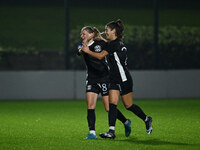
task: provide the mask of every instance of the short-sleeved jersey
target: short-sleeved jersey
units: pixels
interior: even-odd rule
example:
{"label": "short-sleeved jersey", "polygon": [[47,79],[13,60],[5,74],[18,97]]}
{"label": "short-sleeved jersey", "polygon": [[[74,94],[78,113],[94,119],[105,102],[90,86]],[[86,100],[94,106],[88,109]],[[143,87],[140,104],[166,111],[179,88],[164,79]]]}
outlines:
{"label": "short-sleeved jersey", "polygon": [[110,83],[115,83],[115,84],[119,83],[119,84],[123,82],[130,81],[128,80],[132,81],[132,79],[127,67],[127,49],[125,45],[121,40],[117,38],[117,39],[108,43],[108,48],[104,50],[106,50],[109,54],[109,58],[110,74]]}
{"label": "short-sleeved jersey", "polygon": [[[106,57],[101,60],[100,60],[89,55],[85,53],[83,55],[87,68],[87,80],[90,82],[94,83],[103,82],[108,80],[109,72],[108,66],[107,59]],[[95,40],[89,45],[88,45],[90,50],[94,52],[99,53],[103,50],[107,49],[107,43],[105,41],[101,40]]]}

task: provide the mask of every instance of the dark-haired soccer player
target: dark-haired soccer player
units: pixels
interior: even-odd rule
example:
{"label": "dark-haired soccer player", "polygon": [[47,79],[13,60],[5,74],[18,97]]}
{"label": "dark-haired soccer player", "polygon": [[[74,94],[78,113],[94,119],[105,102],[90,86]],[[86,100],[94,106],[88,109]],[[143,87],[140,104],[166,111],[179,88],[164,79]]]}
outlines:
{"label": "dark-haired soccer player", "polygon": [[[87,67],[86,91],[87,109],[87,117],[89,129],[89,133],[86,139],[97,139],[97,137],[95,131],[95,119],[96,121],[95,112],[96,103],[98,96],[98,94],[101,93],[105,108],[106,111],[109,111],[109,103],[108,92],[109,74],[109,70],[107,62],[106,57],[100,60],[89,55],[83,52],[82,51],[81,47],[79,47],[79,53],[82,53],[83,56]],[[82,28],[81,33],[81,37],[83,41],[84,44],[88,46],[89,49],[95,53],[100,53],[101,51],[106,49],[107,45],[107,44],[103,39],[101,36],[99,31],[95,28],[88,26]],[[130,120],[125,118],[123,114],[117,109],[116,110],[117,115],[116,117],[124,124],[125,130],[125,136],[129,136],[131,132],[131,122]]]}
{"label": "dark-haired soccer player", "polygon": [[103,138],[115,138],[115,126],[117,114],[117,105],[121,94],[121,96],[122,100],[126,109],[132,112],[144,121],[146,126],[146,131],[149,135],[152,131],[152,118],[147,116],[138,105],[133,104],[133,94],[132,90],[133,86],[132,78],[128,70],[127,65],[127,49],[125,45],[122,40],[124,28],[124,26],[120,19],[116,21],[113,21],[108,23],[105,28],[105,33],[107,38],[110,42],[108,44],[108,48],[104,50],[99,53],[95,53],[89,49],[87,45],[83,45],[83,46],[82,50],[86,53],[100,60],[104,58],[107,54],[108,55],[109,61],[110,73],[109,78],[110,76],[109,98],[109,131],[105,133],[99,134]]}

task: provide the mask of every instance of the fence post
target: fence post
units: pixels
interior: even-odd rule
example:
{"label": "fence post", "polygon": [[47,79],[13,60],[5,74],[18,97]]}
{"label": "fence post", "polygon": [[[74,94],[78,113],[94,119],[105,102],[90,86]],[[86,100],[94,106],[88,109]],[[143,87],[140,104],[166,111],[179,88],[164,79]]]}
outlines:
{"label": "fence post", "polygon": [[65,43],[64,41],[65,45],[65,50],[64,52],[65,56],[64,54],[65,58],[65,69],[68,70],[70,68],[69,53],[70,44],[68,43],[70,43],[69,38],[70,22],[69,24],[70,16],[70,12],[69,8],[70,10],[69,1],[71,0],[65,0],[65,5],[64,3],[65,7]]}
{"label": "fence post", "polygon": [[158,36],[158,27],[159,29],[158,24],[158,0],[154,0],[154,65],[155,69],[159,69],[159,54],[158,39],[159,41]]}

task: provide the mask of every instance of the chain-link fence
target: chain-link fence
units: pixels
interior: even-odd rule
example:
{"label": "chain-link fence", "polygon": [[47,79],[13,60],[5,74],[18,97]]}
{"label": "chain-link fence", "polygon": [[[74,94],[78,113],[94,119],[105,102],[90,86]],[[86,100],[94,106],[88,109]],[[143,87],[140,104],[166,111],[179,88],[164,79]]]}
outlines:
{"label": "chain-link fence", "polygon": [[[68,0],[69,4],[69,42],[66,44],[65,37],[66,17],[64,0],[34,0],[1,0],[0,5],[0,70],[66,70],[66,58],[68,63],[68,69],[73,70],[81,70],[85,69],[84,60],[80,57],[76,56],[76,49],[80,42],[80,31],[82,27],[88,25],[97,27],[102,32],[106,23],[116,19],[120,19],[124,22],[125,26],[124,42],[127,44],[128,50],[129,69],[135,70],[150,69],[155,69],[155,56],[154,31],[154,3],[158,1],[158,59],[156,62],[159,69],[200,69],[200,19],[200,2],[197,0],[179,0],[175,1],[169,0],[126,0],[110,1],[104,0],[100,1],[84,0],[86,1],[72,0]],[[67,57],[65,57],[66,48],[65,45],[69,46]]]}

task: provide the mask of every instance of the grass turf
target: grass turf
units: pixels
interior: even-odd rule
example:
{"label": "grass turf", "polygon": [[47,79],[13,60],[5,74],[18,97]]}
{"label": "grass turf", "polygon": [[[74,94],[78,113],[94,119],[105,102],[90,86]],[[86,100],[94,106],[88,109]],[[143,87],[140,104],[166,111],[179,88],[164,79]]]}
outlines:
{"label": "grass turf", "polygon": [[[118,108],[123,112],[126,117],[131,119],[132,123],[132,132],[129,138],[124,136],[124,128],[121,122],[117,121],[116,128],[116,140],[102,139],[98,136],[98,140],[87,140],[83,139],[87,136],[88,130],[86,116],[86,101],[31,101],[0,101],[0,150],[11,150],[15,149],[24,150],[34,150],[39,149],[44,150],[48,149],[49,150],[53,149],[58,150],[71,150],[75,149],[84,150],[93,149],[100,150],[105,149],[114,150],[121,149],[125,150],[134,149],[141,150],[146,149],[150,150],[161,149],[179,149],[183,150],[186,149],[195,150],[200,149],[200,123],[199,119],[200,113],[200,99],[172,99],[156,100],[151,99],[147,100],[135,100],[134,103],[139,105],[147,114],[153,116],[153,131],[151,135],[146,134],[144,123],[138,118],[130,112],[126,111],[121,102],[119,103]],[[108,130],[108,123],[107,114],[104,110],[102,101],[98,101],[96,111],[96,130],[97,134]]]}

